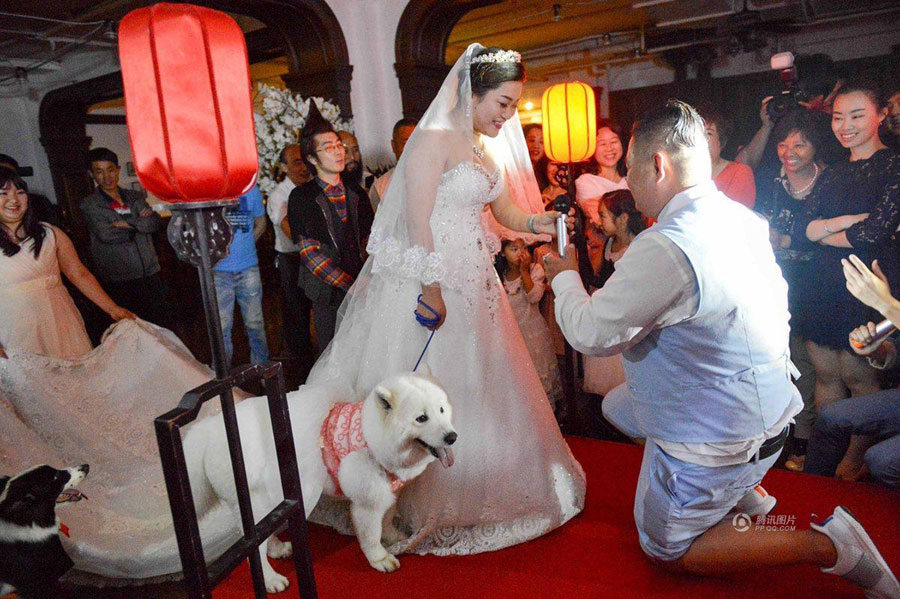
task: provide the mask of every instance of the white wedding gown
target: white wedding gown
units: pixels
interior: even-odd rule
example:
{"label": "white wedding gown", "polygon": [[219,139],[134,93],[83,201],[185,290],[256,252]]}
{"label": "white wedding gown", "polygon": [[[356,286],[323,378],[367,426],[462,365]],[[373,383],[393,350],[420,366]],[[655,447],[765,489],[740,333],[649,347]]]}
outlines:
{"label": "white wedding gown", "polygon": [[[78,486],[88,499],[58,506],[57,514],[70,533],[60,538],[77,569],[68,576],[77,581],[105,585],[113,581],[91,578],[86,572],[131,583],[180,572],[181,568],[152,419],[176,407],[185,392],[213,378],[210,369],[196,361],[188,350],[172,333],[142,321],[122,320],[108,330],[100,346],[77,358],[62,359],[14,350],[0,364],[0,475],[13,475],[42,462],[60,468],[89,463],[90,475]],[[239,536],[238,522],[228,508],[219,505],[200,522],[206,556],[216,558]],[[201,418],[220,411],[215,399],[202,407]]]}
{"label": "white wedding gown", "polygon": [[[387,375],[412,370],[430,333],[415,321],[413,314],[421,290],[419,281],[396,273],[440,266],[442,295],[447,309],[446,321],[434,336],[418,371],[434,375],[449,393],[459,438],[454,446],[455,464],[446,470],[436,462],[401,492],[398,511],[402,526],[413,534],[410,539],[391,550],[441,554],[466,554],[499,549],[540,536],[576,515],[584,507],[585,475],[565,443],[493,265],[495,242],[482,228],[482,211],[499,195],[502,184],[499,174],[490,175],[473,162],[462,162],[442,175],[430,221],[435,251],[427,258],[423,248],[402,249],[395,239],[373,237],[368,245],[371,256],[341,310],[343,316],[334,339],[309,375],[308,386],[335,380],[352,384],[360,400]],[[322,498],[312,517],[351,534],[345,505]],[[442,264],[422,264],[439,256]]]}

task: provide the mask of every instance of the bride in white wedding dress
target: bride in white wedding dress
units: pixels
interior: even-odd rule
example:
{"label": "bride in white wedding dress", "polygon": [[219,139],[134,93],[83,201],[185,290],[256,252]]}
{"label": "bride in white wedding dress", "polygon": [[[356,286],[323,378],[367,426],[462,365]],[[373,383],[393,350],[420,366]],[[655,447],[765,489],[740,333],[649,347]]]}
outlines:
{"label": "bride in white wedding dress", "polygon": [[[516,109],[525,77],[518,53],[472,44],[458,60],[407,145],[376,216],[368,246],[370,257],[341,308],[335,337],[309,375],[307,386],[336,380],[351,384],[361,399],[386,375],[412,370],[430,333],[413,319],[419,293],[443,318],[418,369],[436,377],[449,392],[459,438],[454,447],[456,462],[450,469],[430,468],[400,494],[398,514],[412,537],[392,550],[442,554],[465,554],[498,549],[532,539],[566,522],[583,508],[585,475],[565,443],[492,263],[499,246],[494,235],[483,224],[487,205],[498,223],[518,232],[553,233],[555,213],[544,213]],[[341,505],[322,499],[312,517],[350,533],[349,519]]]}

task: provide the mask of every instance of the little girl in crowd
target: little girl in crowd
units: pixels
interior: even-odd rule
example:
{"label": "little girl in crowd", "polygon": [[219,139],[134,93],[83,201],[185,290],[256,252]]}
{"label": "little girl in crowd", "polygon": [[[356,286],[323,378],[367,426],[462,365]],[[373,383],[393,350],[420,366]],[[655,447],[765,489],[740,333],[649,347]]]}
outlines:
{"label": "little girl in crowd", "polygon": [[[636,209],[633,197],[629,189],[610,191],[603,195],[598,206],[599,224],[600,232],[607,237],[603,247],[602,259],[585,280],[589,293],[601,288],[614,272],[616,262],[622,257],[632,241],[647,225],[641,213]],[[584,383],[583,387],[586,392],[604,395],[616,386],[624,382],[625,378],[620,355],[606,357],[592,356],[584,356]]]}
{"label": "little girl in crowd", "polygon": [[555,411],[563,390],[557,361],[548,327],[537,306],[544,294],[546,288],[544,271],[541,265],[533,261],[529,250],[522,239],[504,239],[495,263],[496,270],[508,295],[508,299],[535,367],[540,377],[546,393]]}

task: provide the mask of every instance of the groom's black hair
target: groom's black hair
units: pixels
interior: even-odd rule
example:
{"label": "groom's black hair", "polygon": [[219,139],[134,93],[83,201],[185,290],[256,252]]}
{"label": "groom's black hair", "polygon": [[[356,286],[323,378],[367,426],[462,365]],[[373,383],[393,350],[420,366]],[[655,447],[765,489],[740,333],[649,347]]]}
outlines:
{"label": "groom's black hair", "polygon": [[[525,81],[525,72],[524,65],[520,62],[482,62],[469,65],[472,90],[473,95],[483,96],[486,92],[497,88],[505,82],[514,81]],[[487,54],[503,52],[504,48],[496,47],[487,47],[477,52],[473,58]]]}

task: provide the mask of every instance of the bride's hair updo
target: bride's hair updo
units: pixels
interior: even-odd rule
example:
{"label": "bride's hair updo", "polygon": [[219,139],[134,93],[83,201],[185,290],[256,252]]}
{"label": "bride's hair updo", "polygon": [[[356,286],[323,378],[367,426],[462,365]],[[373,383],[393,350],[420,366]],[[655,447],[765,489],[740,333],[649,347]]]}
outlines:
{"label": "bride's hair updo", "polygon": [[[520,62],[510,61],[496,62],[489,61],[481,62],[472,62],[469,67],[472,90],[473,95],[482,96],[487,92],[497,88],[505,82],[514,81],[525,82],[525,72],[524,65]],[[477,58],[489,54],[508,52],[499,47],[488,47],[477,52],[473,58]]]}

